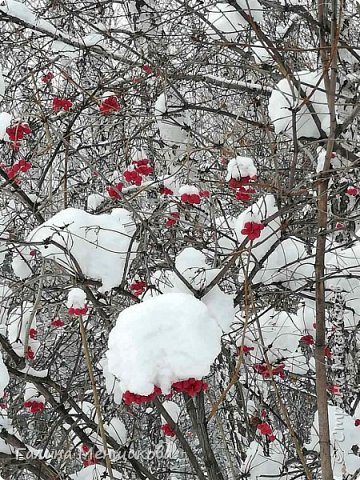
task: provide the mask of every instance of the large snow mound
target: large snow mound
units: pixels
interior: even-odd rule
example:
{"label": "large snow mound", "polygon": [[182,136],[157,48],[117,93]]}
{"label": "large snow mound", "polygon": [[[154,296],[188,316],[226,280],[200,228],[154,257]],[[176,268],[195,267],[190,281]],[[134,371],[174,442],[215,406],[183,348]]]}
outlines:
{"label": "large snow mound", "polygon": [[[34,243],[43,256],[54,260],[59,264],[73,272],[78,270],[76,262],[85,277],[102,282],[102,287],[100,291],[107,292],[121,283],[134,229],[129,212],[123,209],[114,209],[111,214],[93,215],[79,209],[69,208],[58,213],[29,234],[27,242]],[[58,246],[47,241],[57,242]]]}
{"label": "large snow mound", "polygon": [[[287,79],[282,79],[277,85],[270,96],[268,108],[269,115],[274,125],[276,134],[283,132],[292,134],[293,124],[293,110],[301,106],[296,114],[296,129],[298,138],[320,138],[320,133],[313,116],[300,94],[298,89]],[[300,81],[302,90],[309,99],[314,110],[320,122],[322,130],[327,134],[329,133],[330,123],[330,116],[324,82],[321,79],[321,73],[306,71],[302,71],[294,74],[295,78]]]}
{"label": "large snow mound", "polygon": [[113,374],[120,382],[120,386],[123,391],[128,391],[141,395],[150,395],[153,391],[155,386],[159,386],[164,394],[170,393],[171,385],[175,382],[192,378],[200,379],[209,374],[211,365],[220,350],[220,340],[222,333],[205,304],[188,294],[178,293],[168,293],[129,307],[120,313],[116,325],[110,333],[107,355],[109,372]]}

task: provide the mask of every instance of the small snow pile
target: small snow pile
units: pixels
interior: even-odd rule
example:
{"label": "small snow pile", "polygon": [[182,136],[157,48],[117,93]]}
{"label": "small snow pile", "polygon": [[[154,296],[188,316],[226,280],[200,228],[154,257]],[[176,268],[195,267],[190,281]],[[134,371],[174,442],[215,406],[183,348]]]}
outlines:
{"label": "small snow pile", "polygon": [[[207,28],[207,35],[216,40],[221,39],[221,36],[216,32],[218,31],[229,41],[235,41],[240,31],[241,31],[249,24],[235,8],[226,3],[219,2],[209,8],[211,8],[208,15],[208,21],[212,24],[213,28],[209,26]],[[238,6],[248,15],[252,16],[256,22],[261,22],[263,19],[262,7],[257,0],[237,0]]]}
{"label": "small snow pile", "polygon": [[182,202],[192,204],[200,204],[201,202],[200,192],[198,188],[192,185],[184,185],[180,187],[179,192],[180,197]]}
{"label": "small snow pile", "polygon": [[231,188],[237,188],[244,185],[248,184],[252,180],[256,179],[257,171],[252,158],[247,157],[237,156],[229,161],[227,167],[227,171],[226,180]]}
{"label": "small snow pile", "polygon": [[[102,480],[108,476],[107,468],[103,466],[94,464],[96,465],[90,465],[82,469],[76,473],[70,475],[71,480]],[[112,470],[113,476],[115,480],[122,480],[122,474],[115,470]]]}
{"label": "small snow pile", "polygon": [[43,411],[45,407],[45,399],[32,384],[26,382],[24,397],[24,401],[23,405],[30,413],[35,414]]}
{"label": "small snow pile", "polygon": [[110,421],[110,422],[104,424],[104,427],[109,436],[110,436],[119,444],[125,444],[127,439],[127,432],[126,428],[124,424],[119,418],[115,417],[113,417]]}
{"label": "small snow pile", "polygon": [[82,289],[78,288],[73,288],[69,291],[66,306],[68,307],[68,311],[69,315],[73,315],[77,316],[86,314],[88,310],[87,306],[85,305],[86,301],[86,294]]}
{"label": "small snow pile", "polygon": [[121,283],[132,236],[135,230],[129,212],[123,209],[114,209],[111,214],[93,215],[79,209],[69,208],[58,213],[43,224],[32,231],[27,238],[27,242],[32,243],[44,242],[36,247],[45,258],[53,259],[57,263],[73,272],[78,272],[78,266],[85,277],[102,282],[102,286],[99,291],[104,292],[109,291]]}
{"label": "small snow pile", "polygon": [[[296,126],[298,138],[319,138],[321,134],[314,120],[312,113],[306,105],[297,88],[287,79],[282,79],[277,85],[270,96],[268,108],[269,115],[274,125],[276,133],[285,132],[292,136],[293,122],[293,110],[299,108],[296,114]],[[302,71],[294,74],[295,78],[300,82],[303,92],[307,96],[319,120],[322,130],[327,134],[329,133],[330,123],[330,116],[324,82],[321,78],[321,73],[306,71]]]}
{"label": "small snow pile", "polygon": [[[0,115],[0,140],[3,140],[6,134],[6,130],[9,126],[10,127],[12,120],[13,116],[6,112],[1,112]],[[0,78],[0,91],[1,89],[1,76]],[[1,94],[1,90],[0,92]]]}
{"label": "small snow pile", "polygon": [[116,325],[110,333],[107,355],[109,372],[113,374],[120,382],[120,386],[125,393],[143,396],[150,396],[149,400],[161,392],[165,394],[169,393],[173,384],[182,380],[199,379],[209,374],[211,365],[220,350],[220,339],[222,333],[205,304],[188,294],[176,293],[168,293],[150,299],[143,303],[137,304],[127,308],[120,313]]}
{"label": "small snow pile", "polygon": [[115,377],[115,376],[110,373],[108,367],[108,361],[106,357],[105,357],[100,360],[99,364],[102,370],[105,381],[105,387],[108,395],[113,395],[114,402],[119,405],[121,404],[122,398],[123,393],[120,387],[119,381]]}
{"label": "small snow pile", "polygon": [[[34,306],[32,303],[25,301],[18,307],[11,312],[8,319],[8,331],[7,335],[13,349],[19,356],[24,357],[29,360],[33,360],[40,344],[36,339],[36,318],[32,318],[31,329],[29,324],[31,319]],[[25,353],[24,350],[27,336],[29,336],[28,341],[28,348]]]}
{"label": "small snow pile", "polygon": [[160,132],[160,136],[164,143],[168,145],[171,149],[176,151],[176,156],[181,156],[185,154],[190,144],[189,128],[191,125],[191,121],[189,116],[186,112],[182,111],[184,105],[181,99],[174,94],[170,93],[163,93],[157,98],[155,105],[155,118]]}
{"label": "small snow pile", "polygon": [[[355,426],[354,418],[349,415],[338,406],[328,405],[330,438],[333,473],[335,480],[340,480],[354,474],[359,467],[359,458],[352,449],[353,446],[359,446],[360,442],[359,437],[359,427]],[[311,431],[311,439],[309,443],[309,449],[319,451],[318,422],[318,412],[316,412],[313,425]]]}
{"label": "small snow pile", "polygon": [[256,480],[269,477],[280,478],[285,464],[285,458],[279,442],[268,444],[269,451],[267,455],[264,454],[263,447],[254,440],[251,443],[246,453],[246,458],[242,465],[241,469],[244,476],[250,480]]}
{"label": "small snow pile", "polygon": [[[5,83],[4,78],[2,74],[2,69],[0,66],[0,99],[4,96],[5,92]],[[0,121],[0,129],[1,127],[1,119]],[[1,135],[0,137],[1,139]]]}

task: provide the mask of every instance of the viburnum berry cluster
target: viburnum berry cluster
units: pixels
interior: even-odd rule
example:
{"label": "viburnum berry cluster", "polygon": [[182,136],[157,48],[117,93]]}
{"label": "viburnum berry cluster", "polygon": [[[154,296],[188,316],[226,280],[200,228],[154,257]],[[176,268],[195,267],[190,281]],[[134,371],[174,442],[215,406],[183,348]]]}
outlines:
{"label": "viburnum berry cluster", "polygon": [[265,380],[277,375],[282,379],[286,378],[285,377],[285,371],[284,373],[285,364],[281,363],[274,366],[269,365],[269,366],[265,363],[261,363],[263,364],[254,364],[253,367],[255,371],[261,375]]}
{"label": "viburnum berry cluster", "polygon": [[273,433],[271,426],[266,422],[262,422],[257,425],[257,428],[261,434],[266,436],[270,442],[271,442],[275,441],[276,438],[274,434]]}
{"label": "viburnum berry cluster", "polygon": [[11,126],[6,128],[6,132],[11,142],[10,144],[10,148],[16,152],[20,149],[20,145],[19,141],[23,139],[25,135],[31,134],[31,130],[30,126],[26,123],[19,122]]}
{"label": "viburnum berry cluster", "polygon": [[165,423],[167,424],[165,424],[161,426],[161,430],[164,434],[165,435],[171,437],[175,437],[176,435],[176,434],[172,429],[169,424]]}
{"label": "viburnum berry cluster", "polygon": [[201,202],[201,198],[207,198],[210,196],[210,192],[206,190],[200,191],[197,187],[190,185],[183,185],[179,190],[179,192],[180,198],[182,202],[195,205],[199,205]]}
{"label": "viburnum berry cluster", "polygon": [[182,381],[176,382],[172,384],[172,388],[177,392],[182,392],[187,394],[190,396],[194,396],[202,391],[204,391],[208,389],[208,385],[207,383],[202,381],[203,380],[198,380],[194,378],[189,378],[189,379]]}
{"label": "viburnum berry cluster", "polygon": [[[201,391],[205,391],[208,387],[207,383],[194,378],[190,378],[182,381],[174,382],[172,385],[172,389],[179,393],[186,393],[190,396],[194,396]],[[159,395],[163,394],[161,390],[158,386],[155,386],[153,392],[148,395],[141,395],[137,394],[127,391],[123,394],[123,402],[127,405],[134,403],[139,405],[145,403],[150,402]]]}
{"label": "viburnum berry cluster", "polygon": [[166,221],[166,226],[170,227],[171,226],[175,225],[178,221],[180,216],[179,212],[175,211],[171,212],[170,212],[169,216]]}
{"label": "viburnum berry cluster", "polygon": [[346,193],[350,196],[354,196],[358,195],[358,189],[354,186],[349,186],[346,191]]}
{"label": "viburnum berry cluster", "polygon": [[52,72],[48,72],[48,73],[41,77],[41,81],[46,84],[50,82],[54,77],[54,74]]}
{"label": "viburnum berry cluster", "polygon": [[149,159],[141,159],[139,160],[134,160],[127,170],[124,171],[123,174],[124,179],[129,183],[139,186],[142,184],[143,176],[147,176],[153,173],[153,168],[149,164]]}
{"label": "viburnum berry cluster", "polygon": [[125,185],[121,182],[118,182],[114,185],[116,186],[111,186],[111,185],[106,187],[107,192],[111,199],[120,199],[121,197],[121,192],[124,186]]}
{"label": "viburnum berry cluster", "polygon": [[59,112],[60,110],[69,111],[72,106],[72,102],[69,100],[65,98],[54,97],[52,101],[52,108],[54,112]]}
{"label": "viburnum berry cluster", "polygon": [[24,355],[27,360],[34,360],[35,356],[35,353],[29,345],[27,349],[27,350]]}
{"label": "viburnum berry cluster", "polygon": [[133,393],[129,391],[124,392],[123,396],[123,400],[126,405],[130,405],[134,403],[139,405],[144,403],[151,402],[155,398],[162,393],[160,388],[157,386],[155,386],[153,391],[151,394],[144,396],[146,395],[141,395]]}
{"label": "viburnum berry cluster", "polygon": [[72,316],[75,316],[86,315],[88,311],[88,307],[86,306],[85,306],[81,308],[76,308],[72,307],[68,308],[68,314]]}
{"label": "viburnum berry cluster", "polygon": [[0,165],[1,167],[5,172],[10,180],[12,180],[20,174],[18,173],[25,173],[30,170],[32,166],[31,162],[27,162],[25,159],[21,159],[13,165],[10,167],[5,166],[7,165],[2,164]]}
{"label": "viburnum berry cluster", "polygon": [[314,340],[313,336],[309,334],[310,335],[305,335],[300,338],[300,342],[306,345],[310,346],[314,344]]}
{"label": "viburnum berry cluster", "polygon": [[45,408],[45,406],[44,402],[40,401],[32,400],[28,400],[24,402],[23,405],[30,413],[35,414],[36,414],[43,411]]}
{"label": "viburnum berry cluster", "polygon": [[143,294],[145,290],[147,285],[146,282],[142,281],[136,281],[131,284],[130,283],[130,288],[135,296],[139,296]]}
{"label": "viburnum berry cluster", "polygon": [[101,113],[106,114],[120,111],[121,107],[116,96],[115,95],[111,95],[102,101],[99,108]]}
{"label": "viburnum berry cluster", "polygon": [[51,326],[56,327],[61,327],[65,325],[65,323],[60,319],[59,318],[52,320],[52,322],[50,324]]}
{"label": "viburnum berry cluster", "polygon": [[172,190],[169,188],[164,186],[160,186],[159,191],[160,194],[166,196],[170,196],[174,194],[173,190]]}
{"label": "viburnum berry cluster", "polygon": [[241,231],[241,235],[242,234],[247,236],[250,241],[254,240],[260,237],[261,232],[264,228],[264,225],[260,222],[250,221],[246,221],[248,222],[245,222]]}

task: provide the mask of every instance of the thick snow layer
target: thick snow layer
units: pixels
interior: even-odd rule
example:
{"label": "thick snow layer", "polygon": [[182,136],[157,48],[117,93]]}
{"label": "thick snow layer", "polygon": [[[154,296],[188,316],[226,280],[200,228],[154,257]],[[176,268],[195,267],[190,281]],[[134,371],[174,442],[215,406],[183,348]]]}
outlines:
{"label": "thick snow layer", "polygon": [[[331,454],[334,479],[341,479],[354,473],[358,469],[360,464],[359,457],[355,455],[352,450],[352,446],[360,445],[359,428],[354,425],[354,418],[350,416],[338,406],[328,405],[329,419],[329,425],[331,448]],[[319,451],[318,422],[318,412],[316,412],[314,422],[311,431],[311,441],[309,442],[310,448]]]}
{"label": "thick snow layer", "polygon": [[106,197],[103,195],[96,193],[92,194],[90,194],[87,200],[87,206],[89,210],[94,211],[106,200]]}
{"label": "thick snow layer", "polygon": [[119,382],[115,377],[115,376],[110,373],[108,367],[108,361],[106,357],[105,357],[99,362],[102,369],[105,380],[105,386],[106,390],[109,395],[113,395],[115,404],[121,405],[122,400],[122,396],[123,392],[120,386]]}
{"label": "thick snow layer", "polygon": [[[10,126],[12,118],[12,117],[9,113],[5,112],[1,112],[0,115],[0,140],[3,140],[6,133],[6,129]],[[1,95],[1,75],[0,77],[0,97]]]}
{"label": "thick snow layer", "polygon": [[[102,480],[108,476],[107,470],[105,466],[99,465],[91,465],[82,469],[76,473],[69,476],[73,480]],[[117,470],[112,470],[113,475],[114,479],[118,480],[122,480],[122,476]]]}
{"label": "thick snow layer", "polygon": [[312,279],[314,274],[314,259],[307,252],[304,243],[295,238],[291,237],[281,242],[269,256],[263,264],[263,266],[255,275],[253,279],[253,283],[257,283],[270,284],[274,282],[281,282],[287,288],[294,291],[306,285],[307,281]]}
{"label": "thick snow layer", "polygon": [[[293,120],[292,110],[302,105],[296,115],[296,128],[298,138],[319,138],[320,134],[311,113],[301,97],[297,88],[291,84],[290,80],[282,79],[277,85],[270,96],[268,108],[270,117],[274,125],[276,133],[286,132],[292,136]],[[295,73],[295,78],[300,81],[303,92],[309,97],[314,110],[318,116],[322,129],[325,133],[329,133],[330,123],[330,117],[324,83],[321,79],[321,74],[317,72],[303,71]]]}
{"label": "thick snow layer", "polygon": [[114,440],[120,444],[125,444],[127,439],[127,432],[126,428],[124,424],[119,418],[115,417],[114,416],[109,423],[104,423],[104,427],[107,432]]}
{"label": "thick snow layer", "polygon": [[209,374],[210,367],[220,350],[221,330],[216,323],[205,304],[188,294],[171,293],[152,298],[143,303],[131,306],[120,313],[116,325],[110,333],[109,338],[109,349],[107,353],[109,371],[120,381],[120,385],[123,390],[142,395],[148,395],[153,392],[155,386],[159,386],[164,394],[169,393],[172,383],[190,378],[200,379]]}
{"label": "thick snow layer", "polygon": [[[220,2],[211,7],[207,18],[214,28],[207,26],[207,34],[212,38],[217,39],[221,39],[221,36],[215,31],[218,30],[228,41],[235,41],[240,31],[241,31],[248,25],[247,22],[235,8],[226,3],[222,3]],[[243,9],[246,14],[251,15],[256,22],[261,22],[263,19],[262,8],[257,0],[237,0],[239,7]]]}
{"label": "thick snow layer", "polygon": [[252,158],[246,157],[237,156],[229,161],[227,168],[227,172],[226,181],[228,181],[232,178],[236,179],[240,179],[246,177],[253,177],[257,175],[257,170],[255,166]]}
{"label": "thick snow layer", "polygon": [[[191,294],[190,290],[183,280],[189,283],[194,289],[199,290],[206,288],[221,270],[213,268],[207,263],[205,254],[200,251],[190,247],[180,252],[175,260],[175,267],[177,271],[181,276],[180,278],[175,272],[167,272],[167,282],[163,285],[159,285],[160,290],[164,293],[186,293]],[[220,289],[217,284],[202,298],[202,302],[208,307],[210,313],[224,332],[228,332],[230,327],[234,320],[235,312],[233,302],[233,296],[225,293]]]}
{"label": "thick snow layer", "polygon": [[[99,290],[103,292],[109,291],[121,283],[132,236],[134,229],[129,212],[123,209],[114,209],[111,214],[94,215],[75,208],[70,208],[60,212],[40,226],[33,230],[27,238],[28,243],[44,242],[36,247],[45,258],[49,258],[73,272],[77,270],[77,264],[85,277],[102,282],[102,286]],[[47,244],[48,240],[55,242],[60,245]]]}
{"label": "thick snow layer", "polygon": [[154,107],[155,113],[155,117],[159,130],[161,139],[169,146],[176,149],[177,155],[182,156],[186,151],[190,144],[190,138],[188,130],[191,125],[191,120],[187,112],[181,111],[183,108],[183,103],[176,95],[169,93],[163,93],[157,99]]}
{"label": "thick snow layer", "polygon": [[0,10],[29,24],[40,28],[52,33],[56,33],[56,28],[47,21],[42,19],[38,19],[32,10],[23,3],[13,0],[5,0],[5,5],[0,7]]}

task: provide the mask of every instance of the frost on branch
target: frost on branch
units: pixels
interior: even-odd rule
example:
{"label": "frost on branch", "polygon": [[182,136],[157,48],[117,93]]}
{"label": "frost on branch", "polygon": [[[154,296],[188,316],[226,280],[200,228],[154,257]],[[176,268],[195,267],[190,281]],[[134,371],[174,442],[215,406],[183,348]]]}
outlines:
{"label": "frost on branch", "polygon": [[298,88],[287,79],[282,79],[277,85],[270,96],[268,108],[269,115],[274,125],[276,133],[284,132],[292,136],[293,122],[293,112],[296,112],[296,129],[298,138],[319,138],[321,134],[318,127],[315,122],[315,117],[306,104],[306,102],[310,102],[316,115],[319,120],[321,129],[327,134],[329,133],[330,123],[330,117],[325,88],[323,80],[321,80],[321,73],[305,71],[302,71],[294,74],[295,78],[301,82],[301,88],[303,92],[308,98],[304,100],[301,96]]}
{"label": "frost on branch", "polygon": [[120,386],[123,391],[145,396],[152,394],[155,387],[159,387],[164,394],[169,393],[173,383],[191,378],[200,379],[210,373],[210,367],[220,350],[221,331],[206,305],[189,294],[169,293],[148,300],[144,302],[127,308],[120,313],[116,325],[110,333],[109,338],[109,349],[107,353],[109,371],[120,381]]}
{"label": "frost on branch", "polygon": [[114,209],[111,214],[94,215],[75,208],[70,208],[60,212],[31,232],[26,241],[32,243],[43,242],[36,247],[45,258],[51,259],[72,272],[78,272],[77,263],[81,271],[87,278],[99,281],[103,284],[99,290],[103,292],[109,291],[121,283],[134,228],[129,212],[123,209]]}

